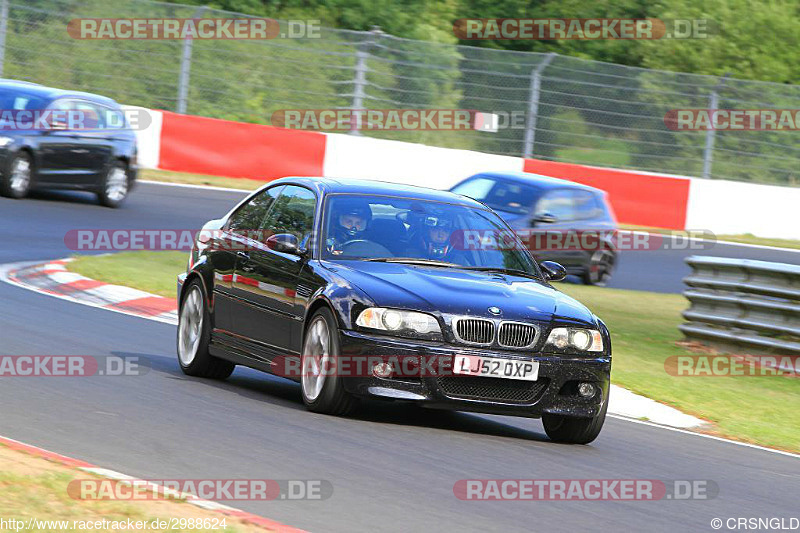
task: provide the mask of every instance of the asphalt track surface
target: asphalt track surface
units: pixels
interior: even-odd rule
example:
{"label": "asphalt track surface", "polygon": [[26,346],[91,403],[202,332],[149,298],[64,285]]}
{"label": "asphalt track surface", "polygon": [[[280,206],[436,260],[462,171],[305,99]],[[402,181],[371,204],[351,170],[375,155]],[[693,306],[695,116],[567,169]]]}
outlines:
{"label": "asphalt track surface", "polygon": [[[430,411],[394,404],[373,404],[347,420],[305,412],[297,384],[241,368],[223,383],[186,377],[180,372],[175,355],[175,327],[85,306],[0,283],[0,353],[10,355],[52,354],[139,356],[152,368],[142,376],[74,378],[2,378],[0,434],[144,479],[324,479],[333,484],[333,497],[323,501],[232,502],[234,506],[310,531],[404,531],[437,529],[451,531],[598,531],[711,531],[712,518],[797,516],[796,492],[800,482],[800,462],[797,458],[623,420],[610,418],[597,441],[588,447],[550,444],[537,420]],[[226,211],[241,194],[142,184],[121,211],[97,207],[84,195],[48,193],[23,202],[0,199],[0,263],[59,258],[69,254],[62,240],[67,229],[92,228],[191,228]],[[523,502],[459,501],[453,494],[453,484],[460,479],[678,479],[711,480],[719,486],[719,496],[710,500]],[[679,258],[630,269],[630,281],[651,275],[650,268],[666,273]],[[753,249],[747,258],[776,257],[776,253]]]}

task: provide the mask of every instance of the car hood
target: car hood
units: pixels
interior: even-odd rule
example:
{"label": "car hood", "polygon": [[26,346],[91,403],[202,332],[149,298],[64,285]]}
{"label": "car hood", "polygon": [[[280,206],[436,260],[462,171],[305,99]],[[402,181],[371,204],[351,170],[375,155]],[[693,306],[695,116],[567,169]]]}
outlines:
{"label": "car hood", "polygon": [[[329,264],[332,269],[365,292],[379,306],[411,309],[457,315],[481,316],[514,320],[549,321],[554,317],[591,324],[596,323],[592,313],[583,305],[574,299],[541,282],[521,276],[405,264],[361,261],[341,261]],[[488,307],[499,307],[502,313],[496,317],[488,312]]]}

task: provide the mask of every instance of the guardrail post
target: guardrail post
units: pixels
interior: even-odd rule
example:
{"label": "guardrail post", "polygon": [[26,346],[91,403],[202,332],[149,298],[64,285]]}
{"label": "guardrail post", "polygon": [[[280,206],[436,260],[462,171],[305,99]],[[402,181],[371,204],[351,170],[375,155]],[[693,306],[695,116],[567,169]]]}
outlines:
{"label": "guardrail post", "polygon": [[0,0],[0,77],[3,77],[4,73],[4,63],[6,43],[7,33],[8,12],[9,8],[8,4],[8,0]]}
{"label": "guardrail post", "polygon": [[[191,64],[193,39],[187,36],[184,40],[182,48],[182,54],[179,79],[178,88],[178,94],[176,111],[182,114],[186,113]],[[202,6],[194,13],[193,18],[202,18],[208,6]]]}
{"label": "guardrail post", "polygon": [[538,115],[539,100],[540,96],[541,74],[546,67],[554,58],[558,54],[551,52],[532,70],[531,74],[530,93],[528,105],[528,114],[524,141],[523,158],[531,157],[535,140],[535,131]]}
{"label": "guardrail post", "polygon": [[[715,130],[714,126],[715,120],[715,115],[713,115],[711,127],[706,132],[705,145],[703,163],[703,172],[702,177],[706,179],[710,179],[713,159],[713,150],[715,138]],[[718,103],[718,91],[725,85],[726,78],[730,75],[726,73],[712,90],[709,103],[709,110],[712,112],[717,109]]]}

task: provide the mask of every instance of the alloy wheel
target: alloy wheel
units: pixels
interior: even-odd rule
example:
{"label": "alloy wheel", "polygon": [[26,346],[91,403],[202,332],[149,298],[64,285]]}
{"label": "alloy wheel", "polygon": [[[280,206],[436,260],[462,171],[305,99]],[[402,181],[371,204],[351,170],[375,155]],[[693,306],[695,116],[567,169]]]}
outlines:
{"label": "alloy wheel", "polygon": [[202,296],[199,287],[192,287],[185,301],[180,315],[179,326],[179,344],[178,348],[179,358],[181,362],[184,366],[189,366],[193,361],[196,355],[201,340],[203,321],[203,311]]}
{"label": "alloy wheel", "polygon": [[303,350],[301,370],[302,374],[301,381],[303,391],[307,399],[312,402],[318,398],[324,386],[326,378],[326,372],[329,367],[330,356],[330,333],[326,322],[323,318],[319,317],[310,325]]}

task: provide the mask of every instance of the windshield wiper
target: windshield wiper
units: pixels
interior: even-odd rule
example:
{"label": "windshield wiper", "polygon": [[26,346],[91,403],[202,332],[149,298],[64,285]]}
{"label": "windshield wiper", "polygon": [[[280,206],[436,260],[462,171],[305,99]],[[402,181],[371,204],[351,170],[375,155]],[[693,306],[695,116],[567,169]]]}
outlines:
{"label": "windshield wiper", "polygon": [[391,258],[369,258],[363,259],[364,261],[375,262],[397,263],[408,264],[413,264],[427,266],[454,267],[462,268],[462,266],[457,264],[443,261],[432,260],[420,258],[400,257],[393,257]]}
{"label": "windshield wiper", "polygon": [[518,269],[514,269],[502,267],[474,266],[462,266],[461,268],[468,270],[472,270],[484,272],[495,272],[516,275],[523,277],[526,277],[534,279],[541,280],[542,278],[534,273]]}

